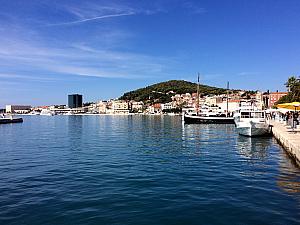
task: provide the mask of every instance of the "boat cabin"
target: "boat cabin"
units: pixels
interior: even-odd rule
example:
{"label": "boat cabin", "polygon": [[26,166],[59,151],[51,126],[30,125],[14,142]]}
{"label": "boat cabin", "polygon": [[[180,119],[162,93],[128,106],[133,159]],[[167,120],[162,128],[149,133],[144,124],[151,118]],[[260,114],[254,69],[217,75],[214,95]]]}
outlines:
{"label": "boat cabin", "polygon": [[240,117],[243,118],[265,118],[265,112],[263,111],[241,111]]}

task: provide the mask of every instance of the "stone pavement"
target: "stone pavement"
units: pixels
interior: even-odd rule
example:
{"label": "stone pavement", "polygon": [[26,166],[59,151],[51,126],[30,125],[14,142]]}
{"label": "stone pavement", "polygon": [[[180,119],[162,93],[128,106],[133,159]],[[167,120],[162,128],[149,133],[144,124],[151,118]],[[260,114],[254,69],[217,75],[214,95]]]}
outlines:
{"label": "stone pavement", "polygon": [[273,135],[283,146],[290,155],[295,158],[298,164],[300,165],[300,129],[293,130],[284,125],[286,124],[285,123],[277,122],[279,121],[269,120],[271,126],[272,124],[272,131]]}

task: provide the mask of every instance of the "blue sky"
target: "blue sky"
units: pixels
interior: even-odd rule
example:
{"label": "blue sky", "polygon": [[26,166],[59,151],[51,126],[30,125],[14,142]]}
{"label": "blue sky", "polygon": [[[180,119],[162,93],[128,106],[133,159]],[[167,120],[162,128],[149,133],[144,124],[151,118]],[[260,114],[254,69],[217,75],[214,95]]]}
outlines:
{"label": "blue sky", "polygon": [[118,97],[124,92],[155,83],[172,79],[182,79],[196,82],[196,73],[201,72],[201,82],[210,85],[225,87],[228,80],[233,88],[268,90],[284,90],[283,84],[290,75],[299,74],[300,66],[300,46],[299,42],[300,32],[300,1],[296,0],[196,0],[133,0],[129,1],[105,0],[0,0],[0,107],[10,104],[29,104],[33,105],[66,104],[68,93],[80,93],[84,95],[84,101],[93,101]]}

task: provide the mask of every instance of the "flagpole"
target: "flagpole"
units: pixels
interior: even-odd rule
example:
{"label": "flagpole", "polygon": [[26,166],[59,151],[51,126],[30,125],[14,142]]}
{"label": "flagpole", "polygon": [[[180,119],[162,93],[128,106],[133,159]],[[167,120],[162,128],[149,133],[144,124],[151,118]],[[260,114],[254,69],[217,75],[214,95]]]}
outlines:
{"label": "flagpole", "polygon": [[227,99],[226,97],[227,104],[226,117],[228,117],[228,111],[229,105],[228,105],[229,91],[229,81],[227,81]]}
{"label": "flagpole", "polygon": [[196,109],[196,113],[198,116],[199,112],[199,99],[200,95],[199,91],[201,91],[199,89],[200,75],[198,72],[197,88],[197,94]]}

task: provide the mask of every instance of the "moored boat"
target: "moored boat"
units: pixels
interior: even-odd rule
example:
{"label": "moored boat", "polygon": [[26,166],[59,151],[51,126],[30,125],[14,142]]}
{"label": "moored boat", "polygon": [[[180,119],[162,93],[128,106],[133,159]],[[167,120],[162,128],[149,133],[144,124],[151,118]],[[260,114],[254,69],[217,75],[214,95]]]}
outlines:
{"label": "moored boat", "polygon": [[239,134],[245,136],[251,136],[249,137],[256,136],[262,136],[269,135],[271,130],[269,125],[266,120],[265,111],[257,110],[241,110],[239,113],[235,114],[234,119],[236,126],[236,128]]}
{"label": "moored boat", "polygon": [[40,114],[42,116],[54,116],[55,114],[55,113],[47,109],[43,109]]}
{"label": "moored boat", "polygon": [[204,124],[234,124],[234,120],[233,117],[215,116],[208,116],[190,115],[184,115],[184,122],[188,124],[192,124],[194,123],[199,124],[203,123]]}
{"label": "moored boat", "polygon": [[201,105],[200,107],[199,101],[200,97],[199,90],[199,73],[198,75],[197,92],[196,103],[195,108],[189,108],[183,109],[182,120],[183,118],[184,123],[189,124],[234,124],[234,118],[231,116],[229,116],[228,105],[228,99],[229,81],[227,84],[227,98],[226,96],[227,104],[227,110],[223,113],[220,107],[216,105]]}
{"label": "moored boat", "polygon": [[0,124],[16,123],[22,123],[23,121],[23,119],[21,118],[13,118],[13,117],[11,114],[10,117],[5,117],[5,115],[3,114],[0,119]]}

